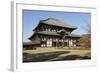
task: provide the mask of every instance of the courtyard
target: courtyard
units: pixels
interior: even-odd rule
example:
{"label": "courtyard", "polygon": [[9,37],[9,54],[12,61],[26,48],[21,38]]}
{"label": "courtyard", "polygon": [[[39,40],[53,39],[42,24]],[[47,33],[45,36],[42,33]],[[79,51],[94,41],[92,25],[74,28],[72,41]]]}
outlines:
{"label": "courtyard", "polygon": [[61,61],[66,60],[64,61],[71,60],[86,60],[91,59],[91,53],[90,49],[78,48],[37,48],[34,50],[35,49],[28,50],[24,50],[23,53],[23,62],[36,62],[51,61]]}

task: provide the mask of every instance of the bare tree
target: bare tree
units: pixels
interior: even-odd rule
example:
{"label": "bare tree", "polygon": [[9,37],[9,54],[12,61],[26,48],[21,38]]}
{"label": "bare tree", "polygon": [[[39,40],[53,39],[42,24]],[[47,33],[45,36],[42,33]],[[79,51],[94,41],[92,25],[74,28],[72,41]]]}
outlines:
{"label": "bare tree", "polygon": [[87,34],[83,34],[80,39],[79,42],[81,47],[87,48],[91,48],[91,23],[89,23],[85,21],[84,21],[86,25],[85,24],[82,28],[86,33],[87,31]]}
{"label": "bare tree", "polygon": [[84,31],[85,31],[89,34],[91,34],[91,24],[86,23],[88,24],[87,25],[83,27],[82,27]]}
{"label": "bare tree", "polygon": [[87,20],[82,19],[83,21],[86,25],[85,25],[81,28],[88,33],[86,34],[91,34],[91,23],[86,21]]}

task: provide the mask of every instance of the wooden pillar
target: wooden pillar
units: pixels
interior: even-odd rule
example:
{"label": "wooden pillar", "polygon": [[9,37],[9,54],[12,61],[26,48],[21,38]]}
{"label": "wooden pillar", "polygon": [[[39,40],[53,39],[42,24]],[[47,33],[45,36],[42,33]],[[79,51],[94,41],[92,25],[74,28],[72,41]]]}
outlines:
{"label": "wooden pillar", "polygon": [[68,42],[70,48],[70,38],[69,40],[69,44]]}
{"label": "wooden pillar", "polygon": [[68,40],[68,49],[69,47],[69,38]]}
{"label": "wooden pillar", "polygon": [[72,47],[74,47],[73,40],[72,38]]}

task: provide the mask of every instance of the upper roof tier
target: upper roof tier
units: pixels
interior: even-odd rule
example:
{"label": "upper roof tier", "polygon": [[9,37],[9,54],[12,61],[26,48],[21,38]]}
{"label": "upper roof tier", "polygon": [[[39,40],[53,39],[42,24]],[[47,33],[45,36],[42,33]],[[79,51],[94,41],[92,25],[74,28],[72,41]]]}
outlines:
{"label": "upper roof tier", "polygon": [[40,19],[40,23],[42,23],[55,26],[63,27],[67,28],[71,28],[75,29],[78,28],[72,25],[68,24],[67,24],[60,20],[55,18],[47,18],[49,19],[41,20]]}

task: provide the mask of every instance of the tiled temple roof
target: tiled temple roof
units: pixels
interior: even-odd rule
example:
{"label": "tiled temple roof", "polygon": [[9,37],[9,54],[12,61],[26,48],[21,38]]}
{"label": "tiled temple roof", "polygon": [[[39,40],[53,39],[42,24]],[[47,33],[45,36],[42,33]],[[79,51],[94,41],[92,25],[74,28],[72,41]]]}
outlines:
{"label": "tiled temple roof", "polygon": [[30,42],[24,42],[23,45],[32,45],[36,43]]}
{"label": "tiled temple roof", "polygon": [[40,34],[51,35],[58,35],[58,36],[60,35],[55,32],[45,31],[41,31],[39,32],[35,32],[36,35],[37,33]]}
{"label": "tiled temple roof", "polygon": [[30,45],[41,44],[39,42],[23,42],[23,45]]}
{"label": "tiled temple roof", "polygon": [[49,18],[45,20],[42,20],[39,22],[44,23],[50,25],[57,26],[61,27],[70,28],[76,29],[77,27],[74,26],[69,24],[65,24],[65,23],[57,19],[53,18]]}
{"label": "tiled temple roof", "polygon": [[[39,34],[50,35],[61,36],[60,34],[56,32],[44,31],[39,31],[41,32],[36,32],[33,34]],[[74,37],[80,37],[80,35],[74,34],[70,34],[65,36]]]}

